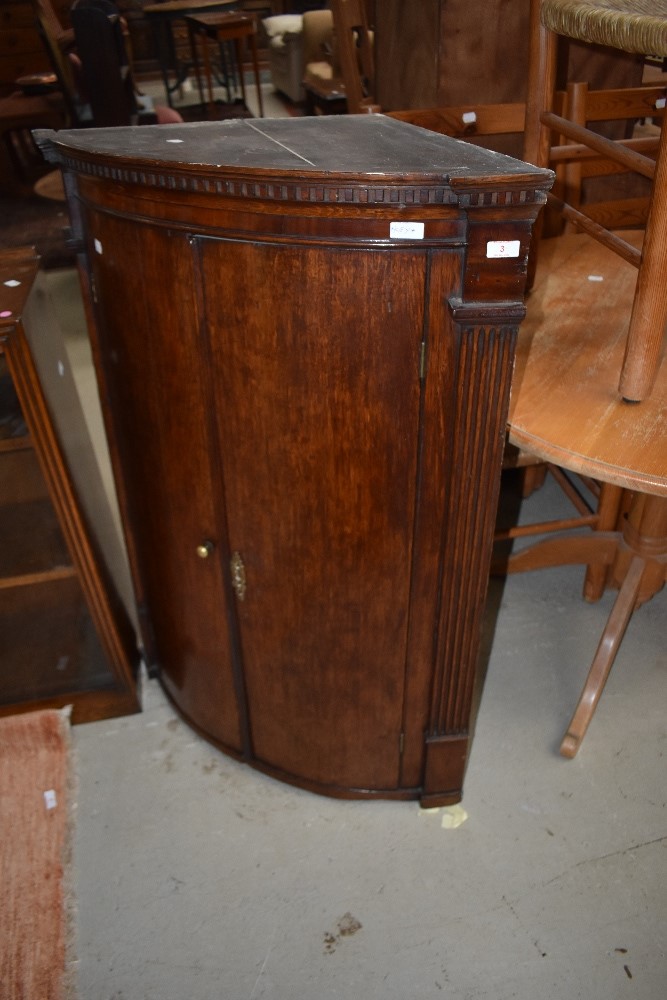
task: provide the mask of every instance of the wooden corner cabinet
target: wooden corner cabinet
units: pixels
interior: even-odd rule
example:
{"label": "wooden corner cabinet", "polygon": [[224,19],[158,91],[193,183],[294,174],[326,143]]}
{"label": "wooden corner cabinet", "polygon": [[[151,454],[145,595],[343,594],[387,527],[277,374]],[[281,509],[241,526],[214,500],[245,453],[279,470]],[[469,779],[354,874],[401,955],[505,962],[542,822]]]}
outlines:
{"label": "wooden corner cabinet", "polygon": [[124,557],[83,413],[67,353],[37,259],[30,248],[0,252],[0,715],[41,707],[73,705],[73,723],[137,711],[136,676],[139,658],[136,635],[114,583],[114,571]]}
{"label": "wooden corner cabinet", "polygon": [[279,778],[331,796],[417,798],[427,806],[455,802],[462,792],[516,332],[521,318],[531,227],[553,177],[546,171],[380,116],[368,115],[37,133],[44,154],[63,169],[94,329],[91,334],[138,600],[144,645],[168,693],[186,718],[222,749]]}

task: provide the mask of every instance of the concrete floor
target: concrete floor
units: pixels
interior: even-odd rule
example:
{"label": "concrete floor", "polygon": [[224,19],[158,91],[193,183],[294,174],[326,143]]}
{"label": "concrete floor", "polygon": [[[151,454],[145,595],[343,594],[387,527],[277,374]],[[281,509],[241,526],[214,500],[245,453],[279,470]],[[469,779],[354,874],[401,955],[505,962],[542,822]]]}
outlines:
{"label": "concrete floor", "polygon": [[[84,1000],[278,1000],[453,998],[481,1000],[560,998],[664,1000],[667,980],[667,819],[665,777],[667,667],[664,648],[667,590],[636,612],[579,757],[567,762],[556,753],[614,595],[590,606],[580,599],[581,570],[565,567],[491,582],[483,654],[487,674],[464,793],[465,822],[453,830],[451,810],[424,812],[412,803],[332,801],[282,785],[225,757],[180,721],[154,681],[145,682],[143,714],[74,728],[79,780],[75,857],[80,997]],[[52,271],[49,280],[66,323],[87,414],[95,422],[94,384],[79,315],[76,274]],[[525,505],[526,516],[549,516],[562,508],[559,493],[549,484]]]}
{"label": "concrete floor", "polygon": [[[334,801],[285,786],[223,756],[180,721],[154,681],[145,681],[143,714],[74,728],[79,784],[74,860],[78,911],[78,979],[81,1000],[429,1000],[444,997],[460,1000],[663,999],[667,994],[667,818],[665,769],[667,664],[665,654],[666,590],[636,612],[582,750],[573,762],[561,758],[556,751],[614,598],[609,592],[597,606],[581,601],[581,570],[561,568],[491,582],[483,657],[487,673],[464,793],[465,822],[452,829],[453,810],[422,811],[413,803]],[[68,334],[89,419],[99,420],[73,272],[52,272],[49,280]],[[562,499],[549,485],[524,506],[525,517],[544,516],[561,508]]]}

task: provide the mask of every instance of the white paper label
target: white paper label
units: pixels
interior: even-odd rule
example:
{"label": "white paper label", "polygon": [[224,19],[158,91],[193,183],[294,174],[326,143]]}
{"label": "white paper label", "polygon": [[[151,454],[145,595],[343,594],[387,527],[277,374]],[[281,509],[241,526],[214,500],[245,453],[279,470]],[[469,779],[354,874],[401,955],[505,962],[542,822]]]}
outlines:
{"label": "white paper label", "polygon": [[487,258],[514,258],[519,257],[520,251],[520,240],[513,240],[511,241],[487,241]]}
{"label": "white paper label", "polygon": [[424,239],[424,232],[425,224],[422,222],[390,222],[390,238],[397,239]]}
{"label": "white paper label", "polygon": [[101,255],[103,252],[103,248],[102,244],[100,240],[96,238],[95,240],[94,238],[94,248],[97,253]]}
{"label": "white paper label", "polygon": [[57,799],[55,790],[49,789],[43,793],[44,797],[45,806],[47,810],[51,810],[57,806]]}

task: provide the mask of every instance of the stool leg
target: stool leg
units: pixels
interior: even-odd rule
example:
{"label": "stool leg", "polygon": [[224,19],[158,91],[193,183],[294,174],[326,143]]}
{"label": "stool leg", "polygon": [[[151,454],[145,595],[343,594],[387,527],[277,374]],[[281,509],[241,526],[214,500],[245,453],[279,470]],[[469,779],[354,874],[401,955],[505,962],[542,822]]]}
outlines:
{"label": "stool leg", "polygon": [[659,367],[667,317],[667,284],[664,277],[667,272],[667,126],[663,124],[653,184],[650,211],[645,234],[641,263],[629,329],[626,351],[618,390],[627,401],[640,401],[649,395]]}

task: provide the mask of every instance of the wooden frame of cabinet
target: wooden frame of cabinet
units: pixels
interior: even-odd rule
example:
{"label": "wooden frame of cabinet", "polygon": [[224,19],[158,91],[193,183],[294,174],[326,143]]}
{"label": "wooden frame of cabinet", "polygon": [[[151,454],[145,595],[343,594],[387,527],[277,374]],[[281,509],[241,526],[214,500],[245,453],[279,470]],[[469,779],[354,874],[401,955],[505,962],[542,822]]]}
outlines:
{"label": "wooden frame of cabinet", "polygon": [[481,619],[486,591],[515,339],[521,317],[531,227],[553,177],[546,171],[380,116],[350,116],[38,134],[45,155],[64,169],[93,327],[92,340],[147,648],[167,692],[188,721],[226,751],[279,778],[331,795],[412,798],[431,806],[460,799],[469,742]]}
{"label": "wooden frame of cabinet", "polygon": [[139,657],[135,632],[117,593],[105,556],[115,549],[111,516],[70,365],[36,255],[28,248],[0,253],[0,715],[43,707],[73,705],[73,723],[138,711],[136,680]]}

